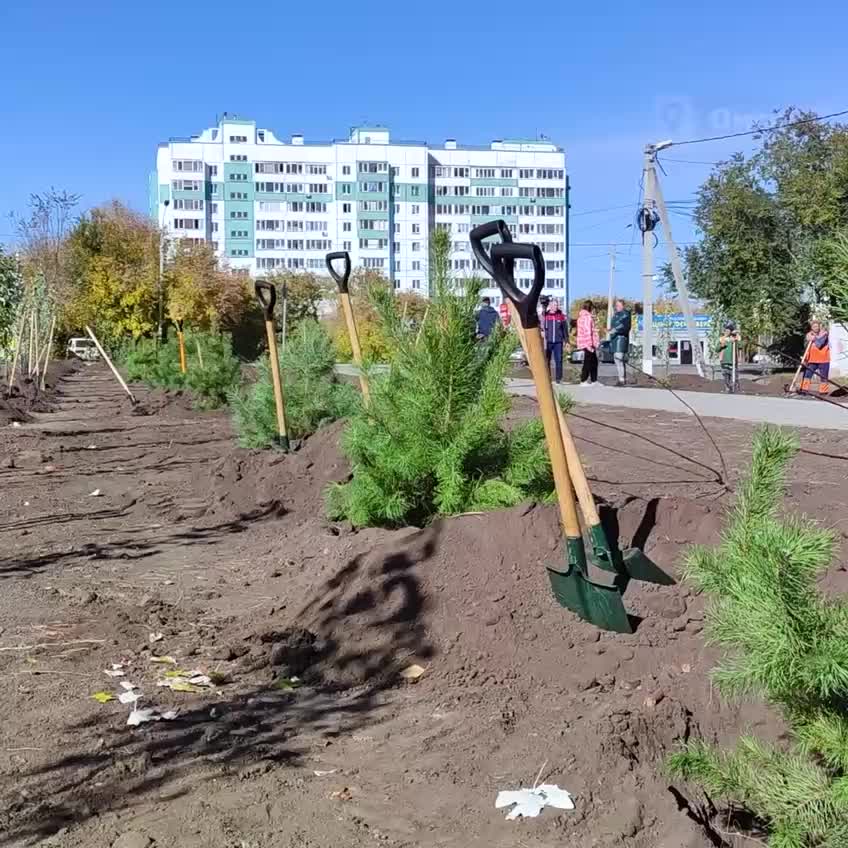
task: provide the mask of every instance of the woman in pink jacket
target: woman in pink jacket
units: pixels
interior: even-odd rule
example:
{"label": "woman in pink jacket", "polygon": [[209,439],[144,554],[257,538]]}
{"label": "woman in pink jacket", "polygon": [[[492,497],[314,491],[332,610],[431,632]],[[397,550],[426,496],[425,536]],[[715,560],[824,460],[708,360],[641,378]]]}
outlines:
{"label": "woman in pink jacket", "polygon": [[577,348],[583,351],[583,360],[581,378],[581,385],[585,386],[597,384],[599,335],[595,325],[593,314],[593,306],[591,301],[586,301],[579,312],[577,320],[577,333],[576,344]]}

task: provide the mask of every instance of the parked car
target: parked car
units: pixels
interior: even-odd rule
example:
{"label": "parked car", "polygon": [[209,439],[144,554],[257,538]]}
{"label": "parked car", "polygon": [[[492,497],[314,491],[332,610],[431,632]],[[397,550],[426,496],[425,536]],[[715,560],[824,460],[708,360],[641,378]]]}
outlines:
{"label": "parked car", "polygon": [[94,343],[91,339],[84,337],[74,337],[69,339],[67,347],[67,352],[68,356],[78,358],[87,361],[91,361],[99,359],[99,353]]}
{"label": "parked car", "polygon": [[[610,346],[609,340],[605,340],[600,343],[598,351],[599,362],[608,364],[614,362],[614,356]],[[583,349],[574,349],[569,358],[571,363],[575,364],[579,364],[583,362]]]}

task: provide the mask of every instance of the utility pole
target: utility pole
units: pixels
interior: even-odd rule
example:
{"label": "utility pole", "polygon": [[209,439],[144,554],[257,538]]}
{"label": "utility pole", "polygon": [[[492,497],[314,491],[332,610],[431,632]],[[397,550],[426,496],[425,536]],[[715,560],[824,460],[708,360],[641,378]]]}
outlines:
{"label": "utility pole", "polygon": [[702,348],[698,337],[690,302],[687,283],[683,274],[679,255],[674,242],[669,218],[659,178],[655,173],[654,184],[656,203],[667,244],[673,274],[681,306],[686,322],[692,348],[694,364],[700,377],[704,378],[705,372]]}
{"label": "utility pole", "polygon": [[607,327],[608,332],[611,328],[613,312],[614,280],[615,276],[615,266],[616,256],[615,245],[611,243],[609,250],[610,262],[608,292]]}
{"label": "utility pole", "polygon": [[662,143],[662,145],[646,145],[644,152],[643,179],[644,203],[643,208],[640,212],[640,229],[642,233],[642,282],[643,304],[642,360],[642,371],[649,375],[653,375],[653,351],[654,333],[653,329],[654,263],[654,203],[655,163],[656,151],[669,143]]}

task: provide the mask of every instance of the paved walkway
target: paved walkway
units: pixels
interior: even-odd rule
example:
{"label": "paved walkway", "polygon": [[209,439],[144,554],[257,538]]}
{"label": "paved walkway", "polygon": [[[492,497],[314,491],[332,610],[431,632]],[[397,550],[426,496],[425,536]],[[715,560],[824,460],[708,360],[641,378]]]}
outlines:
{"label": "paved walkway", "polygon": [[[692,407],[699,416],[723,418],[788,426],[821,429],[848,430],[848,406],[840,406],[815,399],[751,396],[742,394],[732,395],[685,391],[675,392]],[[561,390],[571,395],[578,404],[592,404],[664,411],[689,415],[693,414],[667,389],[621,388],[600,385],[588,387],[576,385],[563,385]],[[535,388],[531,380],[508,380],[508,388],[513,394],[535,396]]]}
{"label": "paved walkway", "polygon": [[[741,394],[733,395],[683,391],[675,392],[701,416],[722,418],[795,427],[804,427],[818,429],[848,430],[848,405],[841,406],[813,399],[753,396]],[[590,387],[568,384],[562,386],[561,390],[571,395],[577,403],[663,411],[688,415],[693,414],[667,389],[622,388],[600,385]],[[536,392],[532,381],[525,379],[511,379],[507,381],[509,392],[517,395],[534,396]],[[358,373],[354,365],[336,365],[337,372],[351,375]]]}

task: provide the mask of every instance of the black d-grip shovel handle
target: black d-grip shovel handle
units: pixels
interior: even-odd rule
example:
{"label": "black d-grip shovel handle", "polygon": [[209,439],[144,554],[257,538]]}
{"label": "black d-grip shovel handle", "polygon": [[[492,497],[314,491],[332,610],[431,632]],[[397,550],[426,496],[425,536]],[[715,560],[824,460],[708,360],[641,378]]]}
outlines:
{"label": "black d-grip shovel handle", "polygon": [[270,322],[273,318],[273,314],[277,298],[275,285],[263,280],[257,280],[254,287],[256,296],[260,306],[263,309],[265,320]]}
{"label": "black d-grip shovel handle", "polygon": [[493,276],[492,263],[489,254],[483,244],[484,240],[493,236],[498,235],[503,243],[512,243],[512,235],[507,225],[501,218],[477,226],[470,232],[469,237],[475,258],[489,275]]}
{"label": "black d-grip shovel handle", "polygon": [[[327,269],[337,285],[340,293],[346,294],[349,293],[349,279],[351,271],[351,261],[348,251],[341,251],[328,253],[325,258]],[[343,260],[344,264],[344,270],[341,275],[335,270],[332,263],[337,260]]]}
{"label": "black d-grip shovel handle", "polygon": [[[492,267],[492,275],[506,297],[510,299],[515,306],[524,329],[537,328],[539,324],[537,308],[539,296],[545,284],[545,268],[543,255],[541,249],[536,244],[503,242],[492,246],[490,254]],[[532,261],[534,269],[534,281],[530,290],[523,294],[514,283],[514,262],[519,259]]]}

